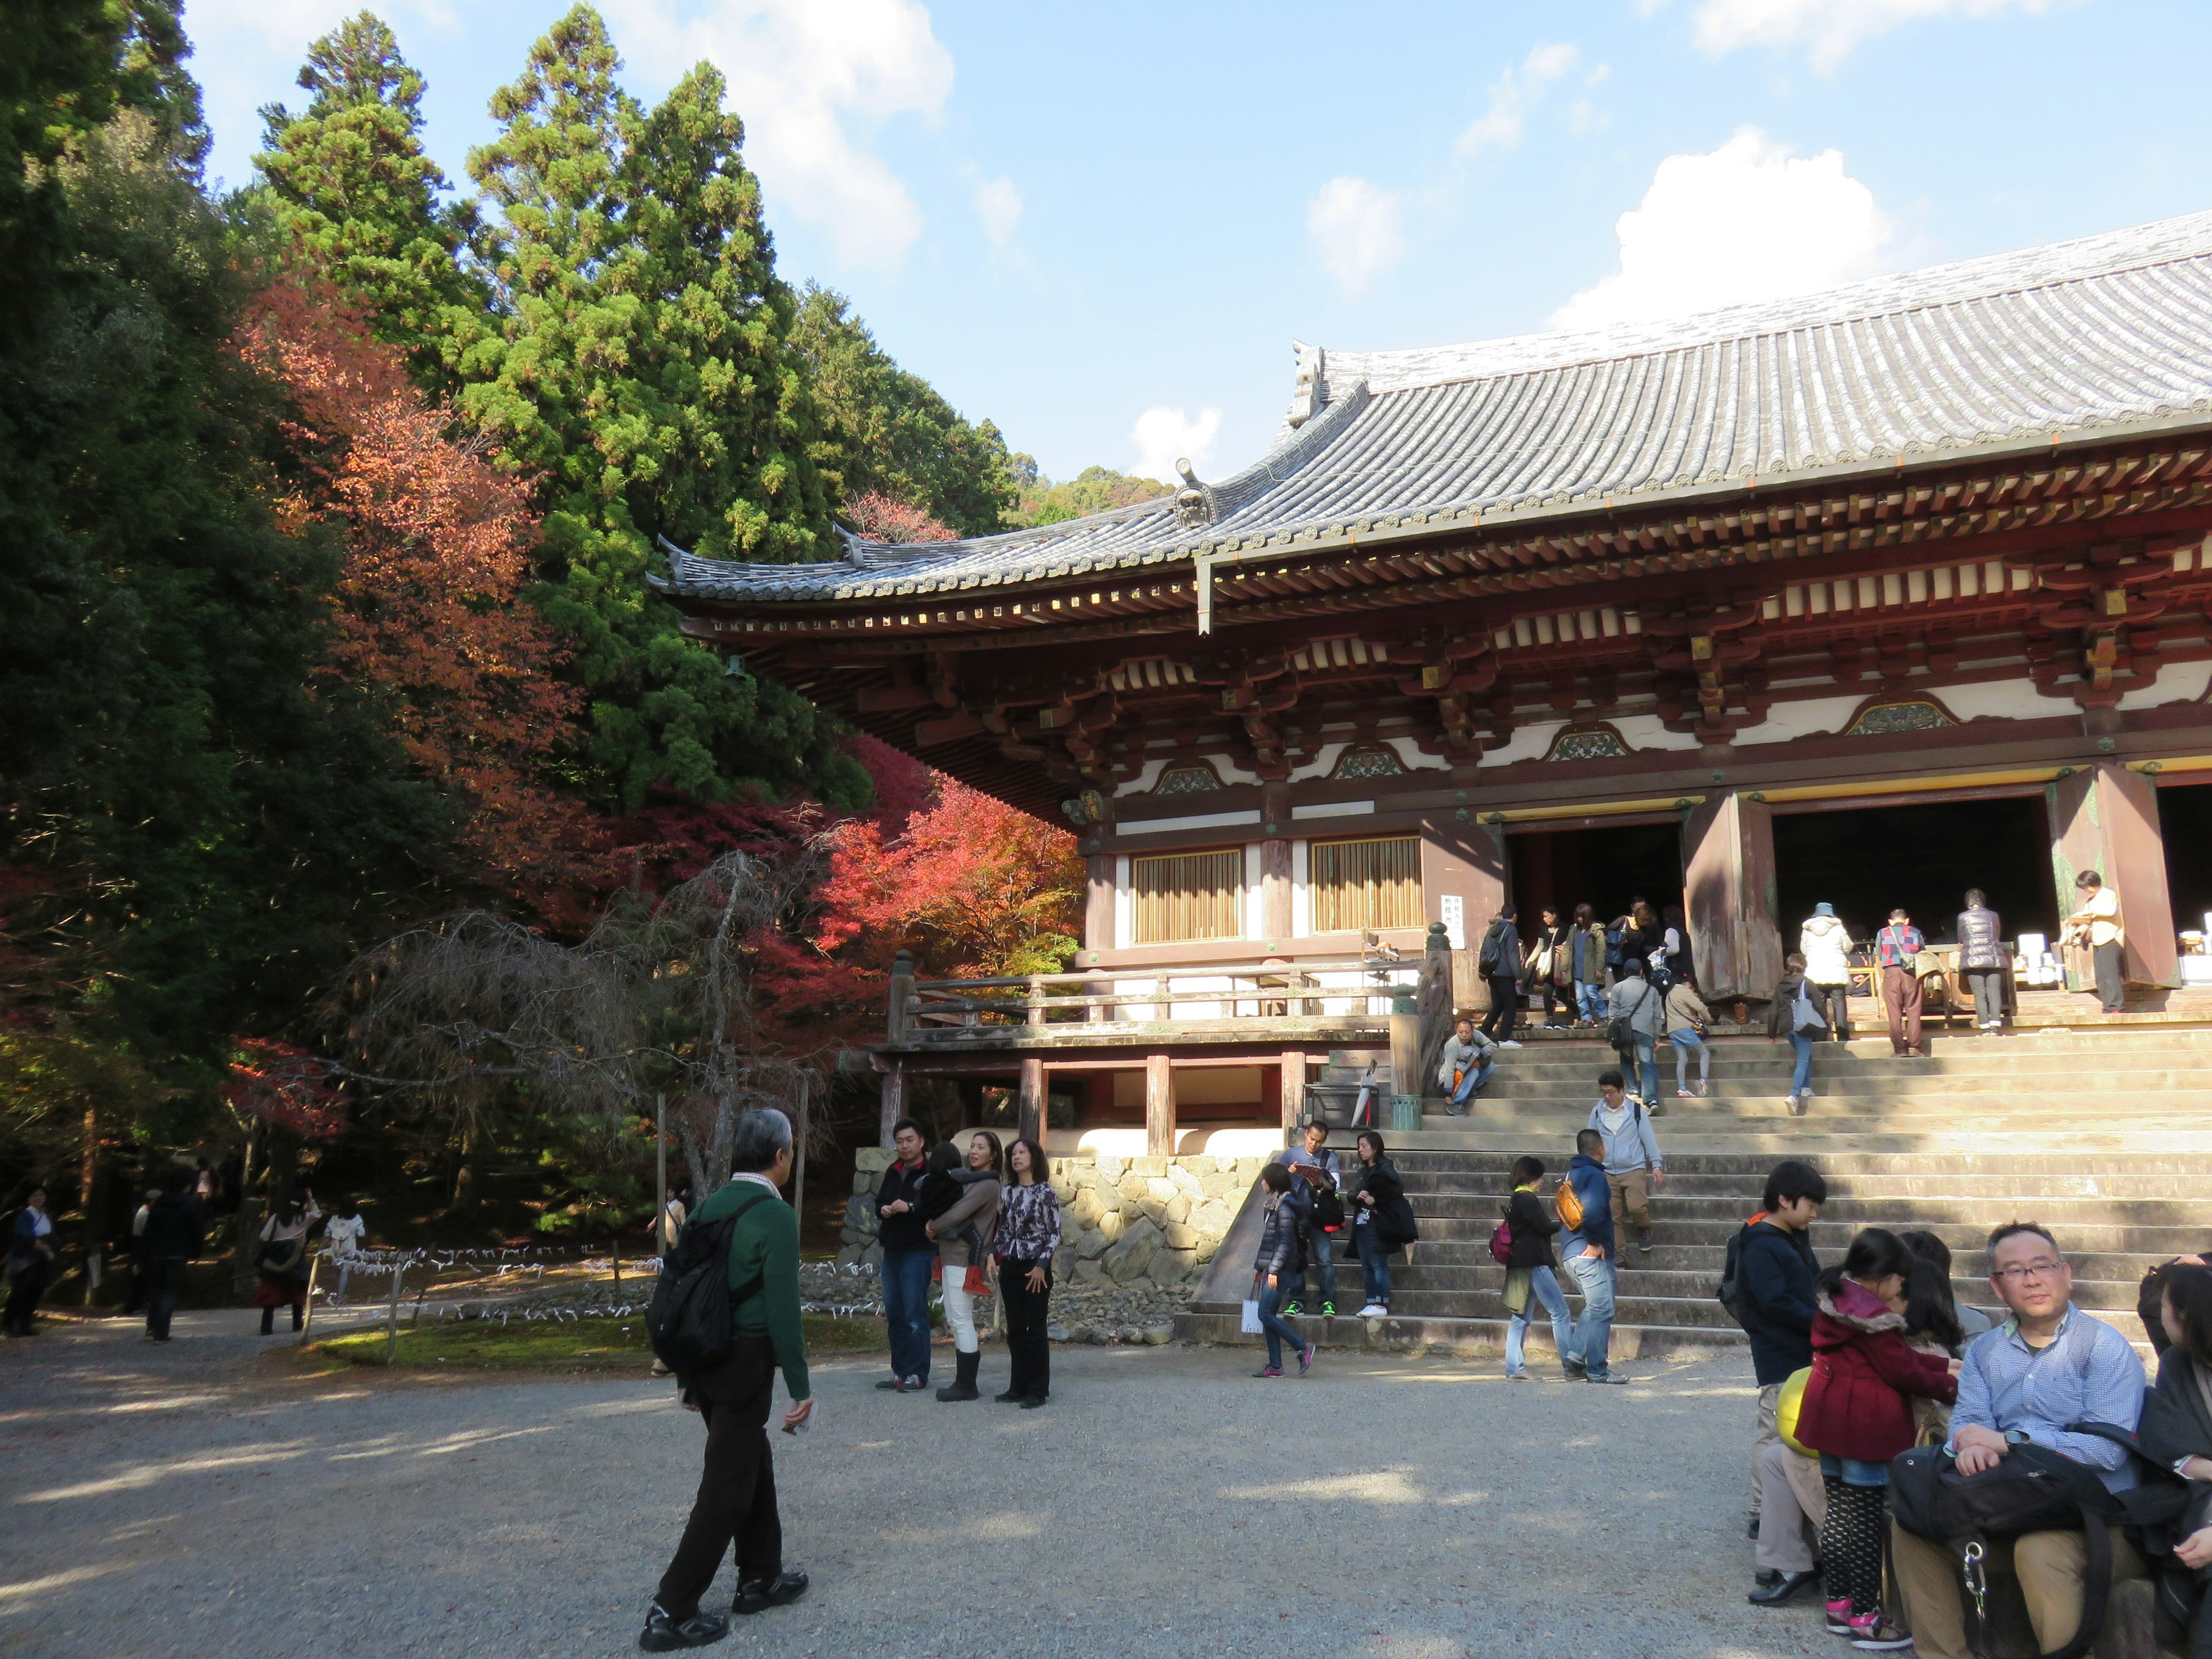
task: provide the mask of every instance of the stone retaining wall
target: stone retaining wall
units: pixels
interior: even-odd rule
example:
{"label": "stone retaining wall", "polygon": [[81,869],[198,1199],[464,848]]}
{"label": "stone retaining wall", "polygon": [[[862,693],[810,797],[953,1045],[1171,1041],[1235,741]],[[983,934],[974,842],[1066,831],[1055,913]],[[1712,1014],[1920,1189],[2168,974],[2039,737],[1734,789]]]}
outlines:
{"label": "stone retaining wall", "polygon": [[[1049,1158],[1050,1175],[1062,1212],[1063,1240],[1054,1272],[1062,1281],[1079,1285],[1130,1284],[1145,1279],[1163,1285],[1198,1280],[1228,1231],[1266,1160],[1260,1157],[1218,1158],[1209,1155],[1127,1158],[1086,1156]],[[894,1154],[881,1148],[860,1149],[837,1261],[873,1267],[880,1260],[873,1196]]]}

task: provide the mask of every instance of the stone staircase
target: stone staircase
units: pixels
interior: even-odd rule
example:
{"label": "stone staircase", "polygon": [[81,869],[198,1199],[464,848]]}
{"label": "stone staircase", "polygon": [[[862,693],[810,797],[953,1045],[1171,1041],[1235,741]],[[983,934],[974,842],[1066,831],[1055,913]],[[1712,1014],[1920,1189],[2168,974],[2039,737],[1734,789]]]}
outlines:
{"label": "stone staircase", "polygon": [[[1992,1307],[1980,1251],[1989,1229],[2007,1219],[2038,1219],[2052,1229],[2075,1268],[2075,1298],[2142,1343],[2133,1305],[2142,1273],[2175,1255],[2212,1248],[2212,1030],[2166,1028],[1931,1036],[1932,1058],[1895,1059],[1883,1037],[1816,1050],[1811,1110],[1802,1119],[1787,1114],[1790,1050],[1756,1036],[1722,1037],[1715,1043],[1709,1097],[1674,1099],[1671,1050],[1660,1048],[1662,1110],[1656,1123],[1669,1177],[1653,1203],[1653,1249],[1629,1252],[1620,1279],[1613,1354],[1632,1358],[1741,1346],[1746,1339],[1714,1298],[1728,1238],[1757,1209],[1767,1170],[1784,1157],[1809,1161],[1826,1176],[1831,1196],[1812,1238],[1823,1262],[1837,1260],[1859,1227],[1926,1228],[1952,1246],[1959,1299]],[[1612,1052],[1586,1034],[1540,1032],[1503,1056],[1485,1096],[1466,1117],[1441,1116],[1433,1101],[1419,1132],[1384,1133],[1423,1231],[1411,1264],[1395,1262],[1392,1317],[1303,1322],[1319,1342],[1494,1352],[1504,1342],[1503,1270],[1487,1254],[1513,1158],[1526,1152],[1563,1171]],[[1195,1340],[1241,1341],[1236,1303],[1249,1283],[1250,1230],[1233,1228],[1179,1334]],[[1338,1308],[1360,1305],[1360,1268],[1352,1260],[1338,1266]],[[1367,1054],[1335,1054],[1323,1081],[1364,1068]],[[1352,1130],[1330,1135],[1349,1159]],[[1531,1343],[1548,1346],[1548,1324],[1538,1323]]]}

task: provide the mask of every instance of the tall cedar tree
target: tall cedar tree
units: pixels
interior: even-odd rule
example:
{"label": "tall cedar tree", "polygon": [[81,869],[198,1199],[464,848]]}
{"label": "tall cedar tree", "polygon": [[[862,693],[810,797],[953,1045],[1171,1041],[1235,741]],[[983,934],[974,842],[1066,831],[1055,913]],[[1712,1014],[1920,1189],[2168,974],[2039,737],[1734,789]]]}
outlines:
{"label": "tall cedar tree", "polygon": [[874,494],[902,501],[966,536],[998,532],[1016,500],[1016,482],[1006,446],[994,422],[969,423],[926,380],[899,368],[837,293],[810,283],[799,303],[792,336],[826,418],[827,428],[816,451],[836,500],[851,513],[861,499]]}
{"label": "tall cedar tree", "polygon": [[396,40],[383,21],[365,10],[315,41],[296,80],[311,99],[300,115],[276,103],[263,108],[264,151],[256,157],[281,224],[310,258],[354,295],[378,339],[402,348],[417,382],[432,390],[448,389],[451,361],[486,324],[489,287],[462,256],[478,229],[472,204],[447,206],[440,199],[448,183],[421,145],[422,77],[402,58]]}
{"label": "tall cedar tree", "polygon": [[541,617],[518,600],[538,535],[526,482],[497,471],[453,439],[447,418],[410,381],[398,350],[368,338],[327,283],[283,277],[259,295],[240,344],[281,379],[298,415],[286,428],[297,467],[279,509],[290,526],[336,525],[345,542],[330,669],[376,700],[413,768],[457,807],[459,866],[445,872],[459,884],[545,897],[599,875],[596,827],[580,804],[547,787],[546,778],[576,738],[582,696],[551,673],[562,658]]}
{"label": "tall cedar tree", "polygon": [[463,353],[461,407],[497,444],[501,465],[544,474],[544,536],[537,603],[574,648],[574,672],[592,698],[593,793],[605,803],[635,809],[661,784],[702,800],[730,799],[746,785],[810,791],[839,807],[866,800],[866,781],[834,722],[794,693],[746,678],[678,633],[678,614],[647,586],[658,537],[709,554],[774,560],[820,557],[831,550],[827,499],[808,448],[815,435],[811,404],[787,344],[793,299],[776,276],[756,180],[741,161],[742,125],[720,109],[724,82],[709,65],[696,67],[649,115],[617,86],[617,59],[598,13],[579,5],[532,48],[526,72],[492,100],[501,136],[470,155],[471,172],[506,220],[495,271],[504,327]]}

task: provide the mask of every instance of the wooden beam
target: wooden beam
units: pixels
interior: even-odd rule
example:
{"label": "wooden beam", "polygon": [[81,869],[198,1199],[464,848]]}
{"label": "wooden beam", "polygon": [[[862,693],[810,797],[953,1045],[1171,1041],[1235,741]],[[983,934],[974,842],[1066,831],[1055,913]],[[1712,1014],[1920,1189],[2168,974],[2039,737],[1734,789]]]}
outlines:
{"label": "wooden beam", "polygon": [[1170,1058],[1166,1053],[1154,1052],[1146,1056],[1146,1119],[1147,1154],[1155,1157],[1170,1157],[1175,1154],[1176,1129]]}
{"label": "wooden beam", "polygon": [[1018,1122],[1020,1135],[1042,1145],[1047,1117],[1046,1076],[1042,1058],[1035,1054],[1023,1057],[1020,1068]]}
{"label": "wooden beam", "polygon": [[1287,1145],[1289,1133],[1297,1127],[1304,1115],[1306,1080],[1305,1054],[1301,1050],[1286,1050],[1281,1054],[1279,1069],[1280,1088],[1280,1118]]}

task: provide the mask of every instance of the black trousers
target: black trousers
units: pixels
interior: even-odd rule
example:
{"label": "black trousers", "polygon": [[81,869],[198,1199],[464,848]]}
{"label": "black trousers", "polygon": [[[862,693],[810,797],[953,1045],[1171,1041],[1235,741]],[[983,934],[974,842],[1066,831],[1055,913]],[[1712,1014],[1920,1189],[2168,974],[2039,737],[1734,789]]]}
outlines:
{"label": "black trousers", "polygon": [[2123,946],[2118,941],[2092,946],[2095,988],[2105,1012],[2120,1012],[2125,1005],[2122,964]]}
{"label": "black trousers", "polygon": [[43,1256],[15,1268],[3,1316],[0,1316],[0,1328],[26,1335],[33,1331],[37,1306],[51,1276],[52,1264]]}
{"label": "black trousers", "polygon": [[185,1282],[188,1262],[181,1258],[156,1258],[146,1262],[147,1326],[148,1334],[164,1340],[169,1337],[172,1319],[179,1292]]}
{"label": "black trousers", "polygon": [[1481,1024],[1481,1030],[1501,1043],[1510,1039],[1517,1015],[1521,988],[1518,977],[1512,975],[1493,975],[1489,980],[1492,1006]]}
{"label": "black trousers", "polygon": [[688,1396],[698,1407],[708,1431],[702,1480],[679,1544],[659,1583],[655,1600],[678,1622],[695,1613],[734,1540],[738,1582],[775,1577],[782,1571],[781,1528],[770,1448],[765,1426],[773,1397],[775,1367],[773,1350],[767,1340],[739,1338],[732,1358],[690,1381]]}
{"label": "black trousers", "polygon": [[[1828,1040],[1847,1042],[1850,1036],[1848,984],[1839,986],[1812,984],[1808,981],[1814,1002],[1828,1020],[1830,1027]],[[1815,1041],[1824,1040],[1816,1036]]]}
{"label": "black trousers", "polygon": [[1010,1390],[1019,1398],[1048,1397],[1049,1393],[1049,1345],[1047,1334],[1052,1277],[1050,1261],[1045,1261],[1045,1289],[1034,1291],[1028,1287],[1027,1275],[1036,1262],[1006,1257],[1001,1261],[999,1280],[1007,1327],[1007,1344],[1011,1364]]}

